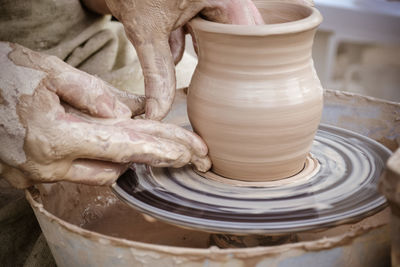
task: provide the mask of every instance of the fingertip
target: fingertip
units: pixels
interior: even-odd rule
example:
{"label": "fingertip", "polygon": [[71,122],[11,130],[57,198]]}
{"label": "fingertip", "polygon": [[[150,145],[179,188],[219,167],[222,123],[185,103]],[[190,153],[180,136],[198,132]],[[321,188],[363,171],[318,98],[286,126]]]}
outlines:
{"label": "fingertip", "polygon": [[192,141],[194,142],[191,144],[194,149],[194,151],[197,156],[204,157],[208,154],[208,148],[206,144],[201,138],[201,137],[196,134],[197,133],[189,132],[195,136],[195,137]]}
{"label": "fingertip", "polygon": [[147,119],[160,120],[166,116],[170,109],[174,98],[176,87],[175,67],[173,58],[168,41],[168,36],[162,35],[156,38],[152,37],[143,44],[135,46],[142,67],[144,79],[146,100],[145,111]]}
{"label": "fingertip", "polygon": [[153,98],[148,98],[146,99],[145,110],[145,114],[146,114],[145,118],[148,119],[160,121],[161,120],[166,116],[169,111],[170,107],[166,105],[161,104],[157,99]]}
{"label": "fingertip", "polygon": [[193,155],[191,161],[191,163],[195,166],[197,170],[201,172],[205,172],[209,170],[211,168],[212,164],[212,163],[209,157],[207,156],[203,157],[199,157],[195,155]]}

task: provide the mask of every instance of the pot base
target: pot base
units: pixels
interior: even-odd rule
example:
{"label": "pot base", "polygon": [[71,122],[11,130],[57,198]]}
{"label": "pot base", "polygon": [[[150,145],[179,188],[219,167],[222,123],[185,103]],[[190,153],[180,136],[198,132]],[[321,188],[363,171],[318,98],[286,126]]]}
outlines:
{"label": "pot base", "polygon": [[312,177],[319,171],[321,166],[319,162],[312,154],[308,154],[305,161],[304,166],[301,171],[296,174],[292,176],[281,179],[274,179],[270,181],[257,182],[255,181],[247,181],[244,179],[234,179],[227,177],[222,176],[212,171],[205,172],[205,173],[199,171],[194,168],[193,169],[199,176],[221,183],[233,186],[246,187],[267,187],[274,186],[286,185],[290,184],[294,182],[305,182]]}

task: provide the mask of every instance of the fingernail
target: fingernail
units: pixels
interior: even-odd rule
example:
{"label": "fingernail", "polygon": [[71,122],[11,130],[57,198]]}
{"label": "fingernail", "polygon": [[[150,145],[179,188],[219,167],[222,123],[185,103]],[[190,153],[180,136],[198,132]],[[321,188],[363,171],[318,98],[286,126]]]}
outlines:
{"label": "fingernail", "polygon": [[193,155],[191,160],[192,164],[194,164],[197,170],[201,172],[205,172],[209,170],[211,168],[212,164],[210,159],[208,156],[204,157],[199,157],[195,155]]}

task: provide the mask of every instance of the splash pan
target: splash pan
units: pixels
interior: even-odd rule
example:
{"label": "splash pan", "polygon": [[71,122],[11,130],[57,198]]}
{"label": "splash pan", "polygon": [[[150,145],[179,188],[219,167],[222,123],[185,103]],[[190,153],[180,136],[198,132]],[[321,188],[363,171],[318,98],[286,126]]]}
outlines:
{"label": "splash pan", "polygon": [[112,188],[116,195],[131,206],[155,218],[183,227],[211,232],[237,234],[283,234],[324,228],[357,221],[373,214],[384,208],[386,204],[385,198],[377,191],[378,181],[384,169],[385,163],[391,154],[390,150],[371,139],[347,130],[327,125],[320,125],[312,146],[311,153],[307,160],[303,171],[296,175],[283,180],[267,182],[236,182],[212,173],[198,173],[189,166],[177,169],[169,168],[155,168],[140,164],[135,164],[119,178]]}

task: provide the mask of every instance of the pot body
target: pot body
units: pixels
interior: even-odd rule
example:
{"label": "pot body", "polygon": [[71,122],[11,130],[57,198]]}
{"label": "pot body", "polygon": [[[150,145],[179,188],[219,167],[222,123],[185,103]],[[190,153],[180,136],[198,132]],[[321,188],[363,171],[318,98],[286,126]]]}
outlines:
{"label": "pot body", "polygon": [[[244,33],[240,25],[225,25],[238,28],[240,33],[236,35],[234,29],[226,33],[209,30],[201,25],[204,21],[196,19],[190,23],[198,46],[198,64],[190,84],[188,94],[188,115],[193,128],[205,141],[209,148],[209,154],[213,164],[212,171],[229,178],[251,181],[260,181],[275,180],[289,177],[301,171],[320,121],[323,104],[323,90],[314,68],[311,55],[313,40],[316,29],[315,23],[303,29],[291,32],[286,29],[284,33],[279,33],[279,24],[273,24],[274,30],[271,34],[266,29],[264,33]],[[298,7],[300,15],[308,14],[302,8],[314,10],[316,9],[283,3],[273,3],[259,9],[264,15],[274,13],[275,4],[284,9],[287,4],[295,14]],[[271,25],[253,26],[254,27],[267,27]],[[281,23],[285,27],[288,23]],[[289,23],[295,25],[296,21]]]}

